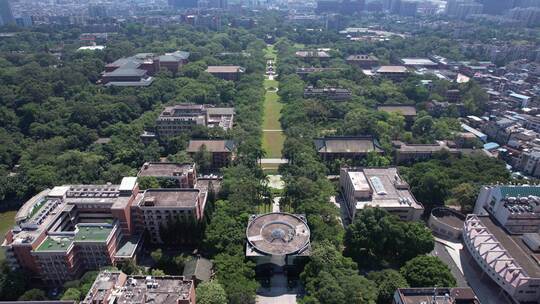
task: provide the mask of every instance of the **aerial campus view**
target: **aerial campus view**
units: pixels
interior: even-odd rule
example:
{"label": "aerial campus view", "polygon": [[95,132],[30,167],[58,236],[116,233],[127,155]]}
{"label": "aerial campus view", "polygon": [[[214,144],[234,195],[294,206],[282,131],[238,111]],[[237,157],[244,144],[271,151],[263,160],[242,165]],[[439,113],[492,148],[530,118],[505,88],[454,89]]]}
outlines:
{"label": "aerial campus view", "polygon": [[0,303],[55,304],[349,304],[540,304],[540,0],[0,0]]}

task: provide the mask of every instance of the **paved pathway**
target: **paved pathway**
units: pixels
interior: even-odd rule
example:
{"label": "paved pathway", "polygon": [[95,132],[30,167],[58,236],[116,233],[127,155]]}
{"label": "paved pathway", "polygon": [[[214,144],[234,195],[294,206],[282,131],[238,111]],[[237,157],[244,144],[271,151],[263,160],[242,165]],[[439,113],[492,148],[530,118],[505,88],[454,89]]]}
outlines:
{"label": "paved pathway", "polygon": [[[460,267],[461,263],[458,266],[453,259],[452,255],[449,252],[454,250],[444,245],[436,240],[434,250],[429,254],[439,257],[450,269],[452,274],[456,280],[458,287],[469,287],[466,279],[464,276],[462,271]],[[458,256],[459,258],[459,253]]]}
{"label": "paved pathway", "polygon": [[288,161],[287,159],[277,158],[262,158],[264,159],[260,159],[260,164],[284,164],[288,163]]}
{"label": "paved pathway", "polygon": [[282,176],[280,175],[268,175],[268,185],[270,188],[279,189],[279,190],[284,189],[285,185],[285,184],[282,179]]}

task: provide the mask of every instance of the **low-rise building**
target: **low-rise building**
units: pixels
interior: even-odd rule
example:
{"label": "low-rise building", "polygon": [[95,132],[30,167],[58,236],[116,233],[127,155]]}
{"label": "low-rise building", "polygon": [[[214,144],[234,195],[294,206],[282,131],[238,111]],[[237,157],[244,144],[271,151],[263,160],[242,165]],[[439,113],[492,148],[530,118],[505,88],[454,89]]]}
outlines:
{"label": "low-rise building", "polygon": [[313,86],[309,86],[304,89],[304,98],[319,98],[336,101],[343,101],[351,99],[352,95],[351,91],[345,88],[333,87],[317,88],[311,87]]}
{"label": "low-rise building", "polygon": [[327,136],[329,137],[318,138],[314,139],[315,148],[323,160],[328,161],[339,159],[360,160],[365,158],[369,152],[382,153],[384,152],[379,146],[375,139],[371,136]]}
{"label": "low-rise building", "polygon": [[407,67],[403,66],[381,66],[377,68],[376,68],[374,72],[376,74],[394,81],[398,81],[402,80],[407,77],[408,73]]}
{"label": "low-rise building", "polygon": [[346,203],[347,208],[350,218],[353,219],[357,211],[367,208],[378,207],[383,209],[397,216],[402,220],[411,221],[420,219],[424,209],[421,203],[417,201],[410,190],[409,185],[400,176],[397,168],[388,167],[390,168],[341,168],[340,173],[340,188]]}
{"label": "low-rise building", "polygon": [[161,162],[145,162],[137,175],[139,177],[154,177],[158,178],[171,179],[176,181],[179,188],[194,188],[197,183],[197,176],[196,167],[194,163],[185,163]]}
{"label": "low-rise building", "polygon": [[164,138],[178,135],[188,130],[192,129],[194,125],[199,125],[211,128],[216,127],[227,130],[232,128],[234,120],[234,108],[219,108],[208,105],[201,105],[189,103],[185,103],[172,106],[169,106],[164,109],[156,120],[156,129],[159,136]]}
{"label": "low-rise building", "polygon": [[396,164],[412,163],[423,160],[431,159],[435,154],[443,151],[447,151],[451,154],[457,156],[462,153],[460,149],[449,147],[445,141],[439,141],[433,144],[408,144],[401,141],[393,141],[392,143],[395,150],[395,160]]}
{"label": "low-rise building", "polygon": [[540,148],[534,148],[530,150],[523,150],[519,156],[516,168],[517,169],[530,176],[536,177],[540,177]]}
{"label": "low-rise building", "polygon": [[400,60],[403,65],[407,67],[420,68],[437,68],[438,64],[427,58],[403,58]]}
{"label": "low-rise building", "polygon": [[230,165],[235,156],[235,152],[236,146],[233,140],[190,140],[186,151],[193,157],[196,153],[205,149],[209,153],[212,155],[212,168],[217,169],[225,167]]}
{"label": "low-rise building", "polygon": [[245,73],[245,69],[243,67],[239,66],[234,66],[230,65],[232,66],[208,66],[206,70],[206,72],[207,72],[218,78],[219,78],[226,80],[235,81],[239,80],[242,74]]}
{"label": "low-rise building", "polygon": [[348,64],[358,68],[365,69],[370,69],[379,65],[379,61],[378,58],[372,55],[362,54],[357,54],[355,55],[351,55],[346,58],[346,61]]}
{"label": "low-rise building", "polygon": [[344,70],[340,68],[330,68],[310,67],[302,67],[296,69],[296,74],[303,79],[306,79],[308,75],[313,74],[311,73],[328,72],[338,72]]}
{"label": "low-rise building", "polygon": [[395,293],[392,304],[469,304],[480,304],[480,302],[471,288],[463,288],[431,287],[427,288],[398,288]]}
{"label": "low-rise building", "polygon": [[295,53],[296,57],[304,59],[312,59],[327,60],[331,58],[331,56],[327,51],[319,50],[306,50],[304,51],[298,51]]}
{"label": "low-rise building", "polygon": [[417,114],[416,108],[414,105],[396,104],[384,104],[386,105],[381,105],[377,106],[377,110],[380,111],[391,113],[397,113],[401,114],[405,118],[408,123],[412,123],[415,119]]}
{"label": "low-rise building", "polygon": [[181,276],[153,276],[127,275],[120,271],[102,271],[99,274],[81,304],[100,304],[119,303],[142,304],[149,303],[172,304],[196,304],[195,286],[194,282]]}
{"label": "low-rise building", "polygon": [[457,211],[450,208],[444,207],[437,207],[432,210],[428,221],[428,225],[432,230],[434,235],[447,239],[455,241],[459,241],[462,236],[463,227],[465,219],[465,215]]}

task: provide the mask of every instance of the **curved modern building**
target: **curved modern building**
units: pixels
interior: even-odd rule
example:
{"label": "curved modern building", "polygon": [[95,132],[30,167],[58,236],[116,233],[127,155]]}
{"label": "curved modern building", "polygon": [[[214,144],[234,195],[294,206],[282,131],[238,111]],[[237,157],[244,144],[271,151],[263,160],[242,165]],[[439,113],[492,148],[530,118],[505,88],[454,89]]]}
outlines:
{"label": "curved modern building", "polygon": [[463,229],[463,243],[473,258],[485,273],[517,302],[526,303],[540,303],[540,233],[511,234],[502,226],[494,221],[490,216],[480,216],[472,214],[467,216]]}
{"label": "curved modern building", "polygon": [[433,209],[430,215],[428,222],[428,226],[432,229],[433,233],[437,235],[446,239],[455,240],[461,239],[463,229],[463,225],[465,220],[465,215],[462,214],[452,209],[445,207],[439,207]]}

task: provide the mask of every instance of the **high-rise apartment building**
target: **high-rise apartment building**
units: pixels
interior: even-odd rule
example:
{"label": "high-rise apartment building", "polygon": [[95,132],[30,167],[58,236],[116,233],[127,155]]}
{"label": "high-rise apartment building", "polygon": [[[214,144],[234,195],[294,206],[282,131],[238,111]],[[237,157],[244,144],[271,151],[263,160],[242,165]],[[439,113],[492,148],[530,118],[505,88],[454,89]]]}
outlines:
{"label": "high-rise apartment building", "polygon": [[11,7],[9,0],[0,0],[0,25],[9,24],[14,23],[15,21]]}

